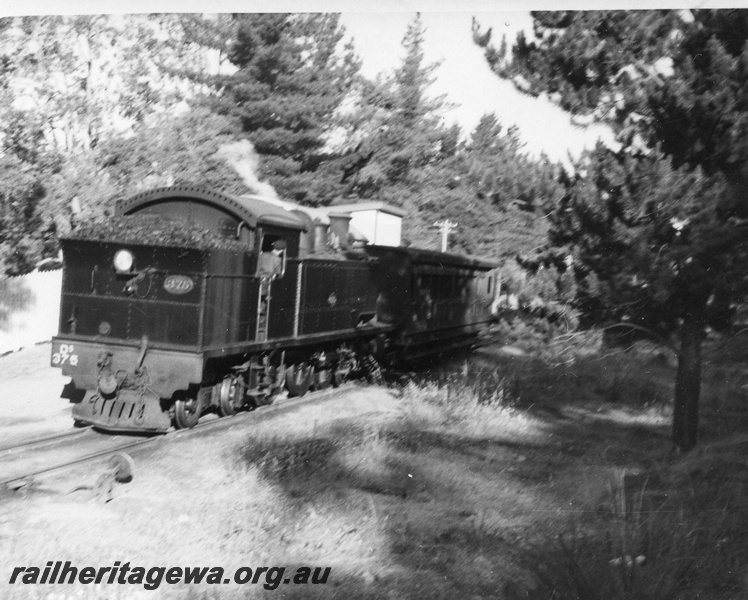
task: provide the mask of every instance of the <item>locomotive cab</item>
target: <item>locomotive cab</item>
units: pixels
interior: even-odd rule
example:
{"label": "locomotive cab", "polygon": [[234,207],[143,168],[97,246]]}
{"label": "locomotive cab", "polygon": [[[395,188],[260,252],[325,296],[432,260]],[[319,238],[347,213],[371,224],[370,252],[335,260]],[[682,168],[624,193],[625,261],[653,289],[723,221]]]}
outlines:
{"label": "locomotive cab", "polygon": [[[291,259],[297,255],[303,223],[288,213],[253,198],[233,197],[194,187],[180,187],[151,190],[119,204],[114,219],[81,227],[62,242],[65,266],[58,337],[54,337],[51,363],[72,379],[65,395],[75,402],[73,414],[78,421],[113,430],[166,431],[174,420],[178,426],[190,426],[199,416],[200,406],[194,402],[197,391],[231,367],[224,358],[241,363],[242,355],[236,348],[266,341],[269,336],[283,334],[269,312],[294,313],[284,296]],[[263,246],[284,246],[279,253],[280,266],[272,281],[263,282],[257,271]],[[270,293],[272,287],[278,288],[278,294]]]}

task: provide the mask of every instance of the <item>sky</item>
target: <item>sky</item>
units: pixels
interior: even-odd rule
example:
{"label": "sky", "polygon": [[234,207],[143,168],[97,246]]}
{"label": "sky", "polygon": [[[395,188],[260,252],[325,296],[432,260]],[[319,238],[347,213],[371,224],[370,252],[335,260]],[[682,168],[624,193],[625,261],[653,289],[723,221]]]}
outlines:
{"label": "sky", "polygon": [[[469,134],[483,114],[494,113],[506,128],[515,124],[528,153],[537,156],[543,151],[553,160],[565,160],[570,152],[575,157],[586,147],[592,147],[598,139],[611,140],[612,134],[601,124],[584,128],[570,124],[569,115],[543,97],[533,98],[521,93],[509,82],[501,80],[491,72],[480,48],[472,42],[471,25],[474,15],[483,29],[492,28],[494,41],[498,44],[504,34],[511,43],[520,29],[531,32],[529,9],[651,8],[658,7],[684,8],[694,3],[686,0],[659,0],[654,6],[642,0],[630,0],[625,3],[602,3],[589,0],[570,0],[560,3],[549,0],[533,0],[529,3],[518,0],[378,0],[374,3],[349,0],[183,0],[121,0],[115,3],[108,0],[1,0],[0,15],[29,14],[84,14],[108,12],[124,13],[161,12],[322,12],[342,12],[342,21],[362,60],[364,74],[372,77],[381,72],[390,72],[399,65],[404,53],[401,42],[409,23],[419,11],[426,29],[424,50],[427,63],[441,61],[432,90],[434,95],[445,94],[447,101],[456,105],[446,116],[447,123],[456,122]],[[703,8],[720,6],[712,0],[701,0],[698,5]]]}
{"label": "sky", "polygon": [[[600,125],[584,129],[570,124],[569,115],[545,98],[533,98],[516,90],[512,83],[498,78],[490,69],[481,49],[472,42],[472,17],[476,17],[483,31],[492,27],[492,40],[498,45],[505,34],[510,44],[520,30],[533,31],[529,12],[518,11],[500,12],[475,12],[469,11],[427,12],[420,13],[426,30],[424,49],[426,63],[442,62],[434,74],[436,80],[431,90],[433,95],[446,95],[447,101],[456,105],[446,116],[447,123],[456,122],[468,133],[474,129],[483,114],[494,113],[506,128],[515,124],[528,152],[537,156],[543,151],[553,160],[564,160],[570,151],[575,157],[586,147],[592,147],[601,136],[610,140],[610,132]],[[408,24],[415,16],[415,12],[381,12],[377,13],[343,13],[342,21],[362,60],[364,74],[371,77],[382,71],[389,72],[398,66],[405,53],[401,43]]]}

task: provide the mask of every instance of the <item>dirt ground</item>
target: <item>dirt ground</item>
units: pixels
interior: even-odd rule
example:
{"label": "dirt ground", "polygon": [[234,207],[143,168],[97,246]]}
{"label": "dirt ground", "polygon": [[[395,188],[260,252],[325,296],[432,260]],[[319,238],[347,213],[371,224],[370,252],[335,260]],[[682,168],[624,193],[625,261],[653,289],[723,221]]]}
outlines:
{"label": "dirt ground", "polygon": [[[95,480],[97,469],[85,468],[48,481],[28,497],[15,496],[0,503],[0,598],[363,598],[367,599],[448,598],[573,598],[585,585],[593,589],[588,598],[662,598],[678,586],[688,591],[670,597],[736,599],[748,588],[748,570],[731,537],[745,530],[745,489],[745,434],[736,433],[747,388],[743,372],[720,359],[705,372],[703,447],[688,458],[673,454],[669,438],[671,364],[655,356],[621,354],[573,364],[550,366],[520,353],[489,349],[406,377],[386,388],[364,388],[319,406],[307,406],[283,416],[235,427],[221,435],[183,441],[168,435],[155,447],[133,455],[137,474],[132,482],[116,487],[110,503],[93,503],[89,490],[71,488]],[[0,427],[9,437],[69,428],[68,405],[57,397],[64,381],[47,363],[48,345],[1,358],[0,397],[12,396],[0,411]],[[162,579],[154,591],[141,582],[56,585],[8,583],[15,566],[39,566],[61,559],[77,566],[222,567],[221,583],[169,584]],[[230,581],[238,568],[286,567],[283,582],[259,577],[255,584]],[[306,567],[331,567],[326,584],[294,584],[289,576]],[[701,578],[683,584],[682,564]],[[624,567],[641,556],[643,565],[635,572]],[[620,585],[628,586],[628,596],[618,593]],[[668,532],[687,532],[671,540]]]}
{"label": "dirt ground", "polygon": [[44,436],[69,429],[71,425],[71,405],[67,400],[60,398],[61,391],[70,378],[63,377],[60,370],[50,367],[51,343],[44,343],[0,357],[0,445],[5,446],[19,440]]}

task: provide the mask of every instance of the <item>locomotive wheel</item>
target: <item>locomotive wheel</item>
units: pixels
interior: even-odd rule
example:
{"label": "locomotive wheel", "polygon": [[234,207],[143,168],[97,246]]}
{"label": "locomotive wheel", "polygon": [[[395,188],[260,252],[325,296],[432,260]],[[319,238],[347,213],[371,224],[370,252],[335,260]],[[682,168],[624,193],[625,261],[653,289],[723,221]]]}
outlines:
{"label": "locomotive wheel", "polygon": [[314,390],[320,390],[328,388],[332,384],[333,374],[332,369],[321,369],[314,372]]}
{"label": "locomotive wheel", "polygon": [[176,400],[174,404],[174,424],[177,429],[188,429],[194,427],[198,422],[200,415],[200,409],[199,400],[195,397],[189,397],[185,399]]}
{"label": "locomotive wheel", "polygon": [[221,416],[233,416],[241,406],[243,402],[244,388],[242,381],[235,377],[227,377],[220,383],[219,394],[219,408]]}
{"label": "locomotive wheel", "polygon": [[309,389],[313,381],[314,375],[313,368],[307,363],[298,363],[300,364],[290,365],[286,368],[286,386],[290,396],[303,396]]}

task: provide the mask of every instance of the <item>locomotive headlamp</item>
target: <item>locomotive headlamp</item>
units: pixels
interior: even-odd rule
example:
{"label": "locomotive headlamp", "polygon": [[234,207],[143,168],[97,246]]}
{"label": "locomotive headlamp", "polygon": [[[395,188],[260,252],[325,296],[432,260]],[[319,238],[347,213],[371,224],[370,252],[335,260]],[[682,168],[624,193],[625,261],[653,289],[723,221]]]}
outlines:
{"label": "locomotive headlamp", "polygon": [[129,250],[122,249],[117,251],[114,257],[113,263],[116,270],[122,273],[130,273],[132,269],[134,261],[133,255]]}

